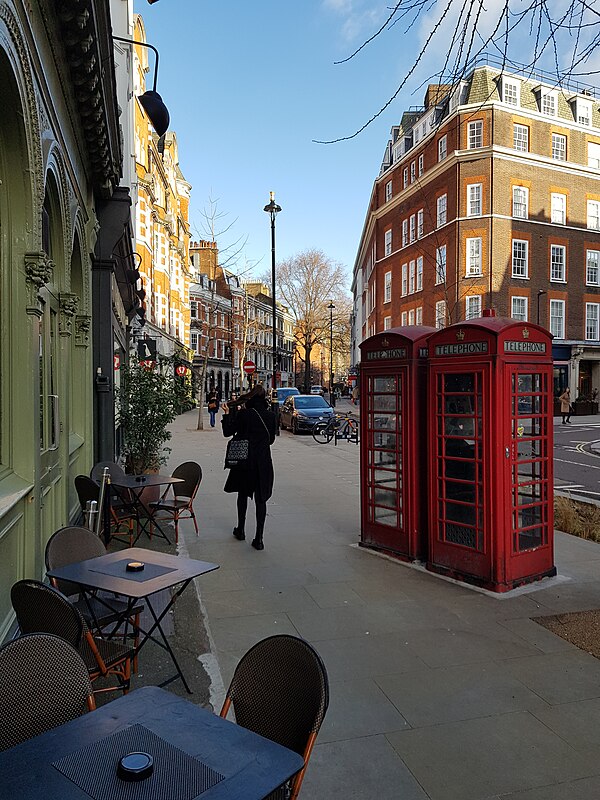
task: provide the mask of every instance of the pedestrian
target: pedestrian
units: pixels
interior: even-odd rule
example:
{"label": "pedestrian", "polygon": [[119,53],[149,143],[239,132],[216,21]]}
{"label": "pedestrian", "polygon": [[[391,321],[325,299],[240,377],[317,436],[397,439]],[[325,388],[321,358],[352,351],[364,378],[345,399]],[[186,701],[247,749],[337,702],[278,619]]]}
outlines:
{"label": "pedestrian", "polygon": [[215,427],[215,418],[219,408],[220,403],[217,391],[214,389],[212,389],[209,394],[207,404],[208,409],[210,417],[210,423],[211,427]]}
{"label": "pedestrian", "polygon": [[231,468],[224,489],[227,493],[237,493],[237,524],[233,531],[233,536],[240,541],[245,539],[245,526],[248,498],[254,498],[256,510],[256,534],[251,544],[257,550],[264,550],[263,535],[266,516],[267,502],[272,494],[274,474],[270,448],[275,439],[276,427],[275,414],[269,410],[264,387],[259,384],[231,404],[223,403],[222,424],[224,437],[229,437],[235,434],[240,439],[247,439],[249,443],[248,463]]}
{"label": "pedestrian", "polygon": [[570,419],[572,411],[570,392],[570,389],[567,387],[563,393],[558,398],[561,404],[560,410],[562,417],[562,424],[571,424]]}
{"label": "pedestrian", "polygon": [[355,384],[351,394],[352,403],[355,405],[359,405],[359,389],[358,384]]}

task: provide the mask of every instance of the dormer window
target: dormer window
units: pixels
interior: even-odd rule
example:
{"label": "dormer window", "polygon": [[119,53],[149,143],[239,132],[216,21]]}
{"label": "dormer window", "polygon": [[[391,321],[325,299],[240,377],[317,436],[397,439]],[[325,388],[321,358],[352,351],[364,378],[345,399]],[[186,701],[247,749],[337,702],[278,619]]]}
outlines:
{"label": "dormer window", "polygon": [[577,97],[572,103],[573,112],[575,120],[578,124],[588,127],[591,127],[592,121],[592,101]]}
{"label": "dormer window", "polygon": [[542,87],[540,90],[540,110],[542,114],[555,117],[558,111],[558,94],[556,90],[552,90]]}
{"label": "dormer window", "polygon": [[519,107],[520,105],[520,82],[511,78],[502,77],[502,99],[504,103],[512,106]]}

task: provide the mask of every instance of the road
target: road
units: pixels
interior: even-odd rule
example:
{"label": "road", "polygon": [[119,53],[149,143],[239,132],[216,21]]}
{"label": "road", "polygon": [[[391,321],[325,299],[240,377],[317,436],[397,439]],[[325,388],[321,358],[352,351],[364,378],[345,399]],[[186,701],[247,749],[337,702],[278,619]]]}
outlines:
{"label": "road", "polygon": [[555,418],[554,431],[555,435],[554,456],[555,488],[569,491],[573,497],[600,499],[600,417],[586,417],[579,422],[577,417],[572,417],[572,424],[562,425],[560,418]]}

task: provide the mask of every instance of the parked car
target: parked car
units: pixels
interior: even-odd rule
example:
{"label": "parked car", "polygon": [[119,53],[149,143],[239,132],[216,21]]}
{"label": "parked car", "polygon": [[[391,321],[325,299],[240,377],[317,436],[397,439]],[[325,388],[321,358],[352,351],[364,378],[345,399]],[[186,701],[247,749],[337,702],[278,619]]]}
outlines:
{"label": "parked car", "polygon": [[315,395],[319,395],[324,396],[326,391],[324,387],[320,385],[313,385],[310,389],[310,394]]}
{"label": "parked car", "polygon": [[276,400],[280,408],[286,399],[290,396],[295,395],[299,395],[300,393],[298,389],[294,387],[281,387],[271,391],[271,402],[274,402]]}
{"label": "parked car", "polygon": [[310,395],[293,395],[287,398],[281,408],[280,417],[280,425],[282,429],[289,429],[295,434],[304,431],[310,431],[317,422],[330,419],[334,411],[321,395]]}

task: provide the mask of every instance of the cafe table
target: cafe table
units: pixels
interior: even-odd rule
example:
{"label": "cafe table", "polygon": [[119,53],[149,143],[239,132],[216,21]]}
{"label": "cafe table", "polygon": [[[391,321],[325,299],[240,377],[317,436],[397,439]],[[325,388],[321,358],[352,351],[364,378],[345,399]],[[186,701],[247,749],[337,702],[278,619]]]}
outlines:
{"label": "cafe table", "polygon": [[[140,652],[148,640],[152,640],[168,652],[178,674],[165,680],[161,687],[180,677],[188,693],[191,691],[161,625],[163,619],[193,579],[219,568],[217,564],[135,547],[108,553],[98,557],[57,567],[47,571],[48,577],[73,583],[79,587],[84,600],[89,601],[93,595],[95,603],[104,603],[114,611],[113,607],[102,596],[99,591],[117,594],[126,598],[127,604],[108,636],[112,635],[133,616],[133,608],[139,600],[143,600],[154,621],[147,631],[138,625],[139,638],[135,653]],[[152,595],[164,589],[173,589],[165,607],[160,612],[152,605]],[[100,628],[94,617],[94,605],[90,602],[88,606],[92,620],[96,623],[95,627]]]}
{"label": "cafe table", "polygon": [[[104,706],[0,753],[0,797],[12,800],[169,800],[261,800],[303,768],[303,760],[300,755],[236,724],[157,687],[145,687],[118,698]],[[119,760],[130,752],[141,752],[151,755],[153,762],[152,774],[137,782],[127,781],[117,775]]]}
{"label": "cafe table", "polygon": [[155,474],[150,473],[141,475],[122,475],[111,477],[111,485],[124,502],[132,504],[136,519],[138,530],[134,543],[135,545],[144,531],[151,539],[151,529],[147,526],[155,526],[155,533],[171,543],[167,535],[159,523],[156,517],[157,512],[147,503],[143,499],[143,490],[149,487],[155,487],[168,486],[183,482],[183,479],[167,475]]}

